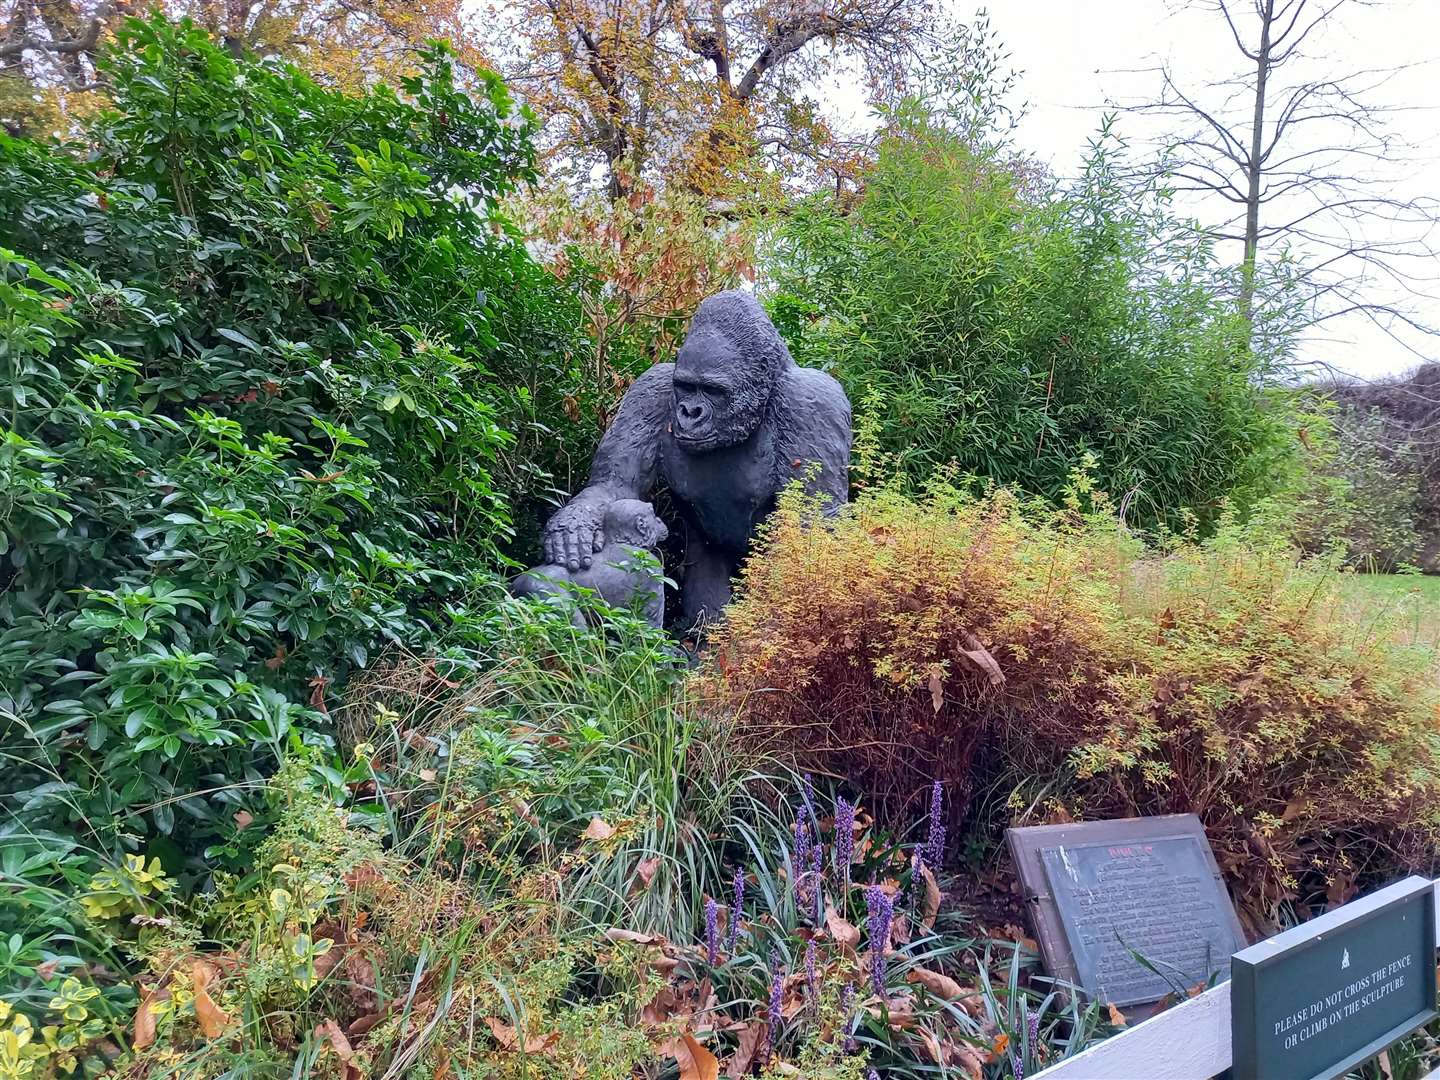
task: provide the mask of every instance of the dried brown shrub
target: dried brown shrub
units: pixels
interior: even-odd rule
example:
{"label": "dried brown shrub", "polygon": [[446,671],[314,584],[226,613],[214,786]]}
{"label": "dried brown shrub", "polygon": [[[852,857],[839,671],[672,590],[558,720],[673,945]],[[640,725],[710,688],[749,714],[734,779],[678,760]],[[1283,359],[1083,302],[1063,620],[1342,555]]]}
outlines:
{"label": "dried brown shrub", "polygon": [[703,678],[714,700],[737,713],[740,737],[782,750],[805,767],[847,777],[896,814],[937,778],[946,783],[953,818],[965,816],[969,794],[1000,780],[1012,791],[1011,810],[1099,817],[1194,811],[1204,822],[1237,895],[1259,921],[1272,921],[1283,904],[1333,900],[1359,882],[1423,864],[1434,849],[1440,791],[1439,699],[1427,656],[1398,647],[1384,625],[1347,623],[1335,573],[1231,527],[1209,542],[1149,555],[1111,522],[1065,514],[1036,519],[1004,492],[973,500],[944,489],[916,503],[888,493],[864,496],[828,527],[807,527],[808,509],[792,499],[780,507],[760,556],[752,560]]}

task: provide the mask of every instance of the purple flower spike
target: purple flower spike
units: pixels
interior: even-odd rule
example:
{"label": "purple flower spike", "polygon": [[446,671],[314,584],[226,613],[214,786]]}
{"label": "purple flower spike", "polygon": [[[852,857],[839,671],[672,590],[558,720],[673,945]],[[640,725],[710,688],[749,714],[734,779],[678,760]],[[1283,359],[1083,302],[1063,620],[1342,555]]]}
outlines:
{"label": "purple flower spike", "polygon": [[867,1080],[880,1080],[878,1072],[873,1068],[868,1071]]}
{"label": "purple flower spike", "polygon": [[718,906],[714,898],[706,898],[704,911],[706,945],[708,962],[713,966],[719,962]]}
{"label": "purple flower spike", "polygon": [[859,1045],[851,1029],[852,1021],[851,1010],[856,994],[856,989],[852,983],[847,982],[842,988],[840,995],[840,1007],[844,1017],[844,1029],[846,1033],[843,1045],[844,1053],[853,1054],[858,1050]]}
{"label": "purple flower spike", "polygon": [[795,848],[792,867],[797,908],[808,911],[812,896],[813,883],[810,877],[810,869],[820,845],[816,843],[812,849],[809,825],[803,814],[797,821],[795,827]]}
{"label": "purple flower spike", "polygon": [[769,1038],[773,1049],[775,1037],[779,1030],[783,1020],[782,1006],[784,979],[784,971],[779,962],[778,952],[771,951],[772,977],[768,1007]]}
{"label": "purple flower spike", "polygon": [[1023,1061],[1022,1057],[1013,1053],[1010,1056],[1013,1074],[1013,1080],[1024,1080],[1025,1073]]}
{"label": "purple flower spike", "polygon": [[813,1001],[818,1002],[819,992],[817,968],[817,947],[812,939],[807,946],[805,961],[805,968],[808,989]]}
{"label": "purple flower spike", "polygon": [[811,850],[811,861],[810,872],[811,876],[810,887],[813,891],[814,911],[814,921],[817,926],[823,922],[823,847],[817,837],[816,842]]}
{"label": "purple flower spike", "polygon": [[737,866],[734,875],[732,908],[727,933],[727,940],[726,945],[727,951],[733,952],[735,944],[738,938],[740,924],[743,913],[743,906],[745,887],[745,872],[743,866]]}
{"label": "purple flower spike", "polygon": [[807,819],[803,816],[797,819],[794,829],[795,838],[794,867],[797,875],[804,872],[810,861],[811,842],[810,837],[810,831]]}
{"label": "purple flower spike", "polygon": [[877,994],[884,998],[886,989],[887,950],[894,913],[893,899],[879,886],[870,886],[865,893],[870,944],[872,987]]}
{"label": "purple flower spike", "polygon": [[1040,1023],[1041,1017],[1039,1011],[1030,1012],[1027,1006],[1026,1011],[1027,1016],[1028,1048],[1029,1053],[1034,1060],[1038,1060],[1040,1041]]}
{"label": "purple flower spike", "polygon": [[924,862],[937,874],[943,860],[945,839],[945,828],[942,822],[943,797],[941,782],[935,781],[932,787],[932,792],[929,815],[929,828],[927,837],[921,852]]}
{"label": "purple flower spike", "polygon": [[847,882],[854,849],[854,826],[857,808],[843,797],[837,797],[835,809],[835,823],[834,856],[837,871],[844,875]]}

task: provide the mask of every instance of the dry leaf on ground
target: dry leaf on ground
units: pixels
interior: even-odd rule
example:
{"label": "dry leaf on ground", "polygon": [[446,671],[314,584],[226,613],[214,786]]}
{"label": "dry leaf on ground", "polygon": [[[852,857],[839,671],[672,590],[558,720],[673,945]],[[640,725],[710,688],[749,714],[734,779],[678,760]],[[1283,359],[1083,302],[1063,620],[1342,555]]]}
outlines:
{"label": "dry leaf on ground", "polygon": [[955,1001],[968,992],[955,980],[941,973],[924,968],[915,968],[907,976],[907,982],[925,987],[930,993],[944,1001]]}
{"label": "dry leaf on ground", "polygon": [[921,923],[924,929],[928,931],[933,929],[940,906],[941,900],[941,892],[935,877],[930,868],[922,863],[920,869],[924,884],[924,898]]}
{"label": "dry leaf on ground", "polygon": [[[486,1017],[485,1022],[502,1048],[512,1051],[522,1049],[522,1042],[520,1034],[514,1027],[495,1017]],[[526,1037],[523,1041],[523,1050],[527,1054],[544,1052],[550,1049],[559,1038],[559,1033],[552,1032],[541,1036]]]}
{"label": "dry leaf on ground", "polygon": [[668,1049],[668,1055],[674,1057],[679,1068],[680,1080],[719,1080],[719,1062],[715,1055],[696,1041],[692,1035],[686,1033],[671,1042]]}
{"label": "dry leaf on ground", "polygon": [[737,1050],[728,1063],[726,1075],[729,1080],[741,1080],[749,1074],[752,1065],[765,1042],[768,1029],[766,1024],[757,1022],[743,1025],[739,1030]]}
{"label": "dry leaf on ground", "polygon": [[218,1038],[230,1024],[230,1018],[214,1001],[207,989],[216,975],[216,969],[210,964],[204,961],[196,961],[192,966],[192,985],[194,996],[194,1006],[199,1025],[205,1037],[212,1040]]}
{"label": "dry leaf on ground", "polygon": [[616,828],[597,816],[593,817],[582,835],[584,839],[592,841],[602,841],[613,837],[616,832]]}
{"label": "dry leaf on ground", "polygon": [[853,949],[858,946],[860,939],[860,930],[843,917],[833,906],[826,904],[825,919],[826,928],[832,939],[844,947]]}

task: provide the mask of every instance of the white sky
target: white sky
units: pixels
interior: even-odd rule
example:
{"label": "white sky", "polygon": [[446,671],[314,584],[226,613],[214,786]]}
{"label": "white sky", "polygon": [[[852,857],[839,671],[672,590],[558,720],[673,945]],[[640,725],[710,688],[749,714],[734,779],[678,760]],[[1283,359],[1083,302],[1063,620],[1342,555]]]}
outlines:
{"label": "white sky", "polygon": [[[1168,63],[1182,86],[1195,87],[1238,73],[1247,62],[1238,52],[1222,19],[1214,13],[1186,9],[1178,0],[1000,0],[989,5],[990,19],[1021,75],[1019,95],[1029,108],[1016,133],[1019,147],[1044,159],[1059,176],[1072,176],[1105,107],[1154,97],[1159,89],[1158,65]],[[1292,74],[1316,71],[1338,74],[1355,70],[1420,65],[1397,75],[1382,91],[1381,104],[1406,106],[1408,110],[1391,118],[1391,128],[1416,147],[1406,161],[1386,165],[1390,191],[1440,196],[1440,92],[1440,0],[1396,0],[1371,6],[1348,5],[1327,32],[1306,42],[1311,65]],[[1331,325],[1324,341],[1317,336],[1304,342],[1301,359],[1322,360],[1362,378],[1409,369],[1422,359],[1380,331],[1355,318]],[[1153,119],[1127,113],[1118,124],[1138,154],[1161,131]],[[1424,322],[1440,325],[1440,301],[1417,301],[1413,307]],[[1426,356],[1440,359],[1440,342],[1412,335],[1409,343]],[[978,8],[964,0],[945,0],[955,16],[969,22]],[[1203,219],[1215,219],[1214,208],[1192,202],[1181,207]],[[1232,0],[1232,11],[1250,8],[1248,0]],[[1221,253],[1238,261],[1238,247]]]}

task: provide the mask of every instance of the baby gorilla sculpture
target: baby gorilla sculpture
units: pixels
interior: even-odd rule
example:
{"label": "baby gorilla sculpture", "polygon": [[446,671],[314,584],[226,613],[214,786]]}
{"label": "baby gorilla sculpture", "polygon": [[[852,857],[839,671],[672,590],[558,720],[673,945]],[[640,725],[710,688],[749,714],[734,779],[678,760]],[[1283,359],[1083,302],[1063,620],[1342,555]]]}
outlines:
{"label": "baby gorilla sculpture", "polygon": [[[663,625],[664,605],[663,577],[656,558],[645,554],[668,538],[668,530],[648,502],[620,498],[606,508],[603,524],[606,542],[585,566],[575,570],[559,565],[544,565],[526,572],[511,585],[511,592],[517,596],[561,597],[573,595],[576,589],[591,590],[612,607],[625,608],[642,597],[641,615],[654,627]],[[572,617],[577,626],[585,626],[583,613],[577,608]]]}
{"label": "baby gorilla sculpture", "polygon": [[715,617],[730,597],[730,586],[759,523],[773,510],[778,492],[796,477],[832,506],[846,501],[852,433],[850,404],[838,382],[823,372],[798,367],[758,302],[747,292],[733,289],[701,302],[674,364],[655,364],[631,385],[593,460],[589,484],[549,521],[543,541],[547,560],[576,572],[591,566],[608,541],[607,509],[619,500],[647,499],[659,483],[667,486],[684,525],[685,557],[680,597],[682,622],[688,629]]}

